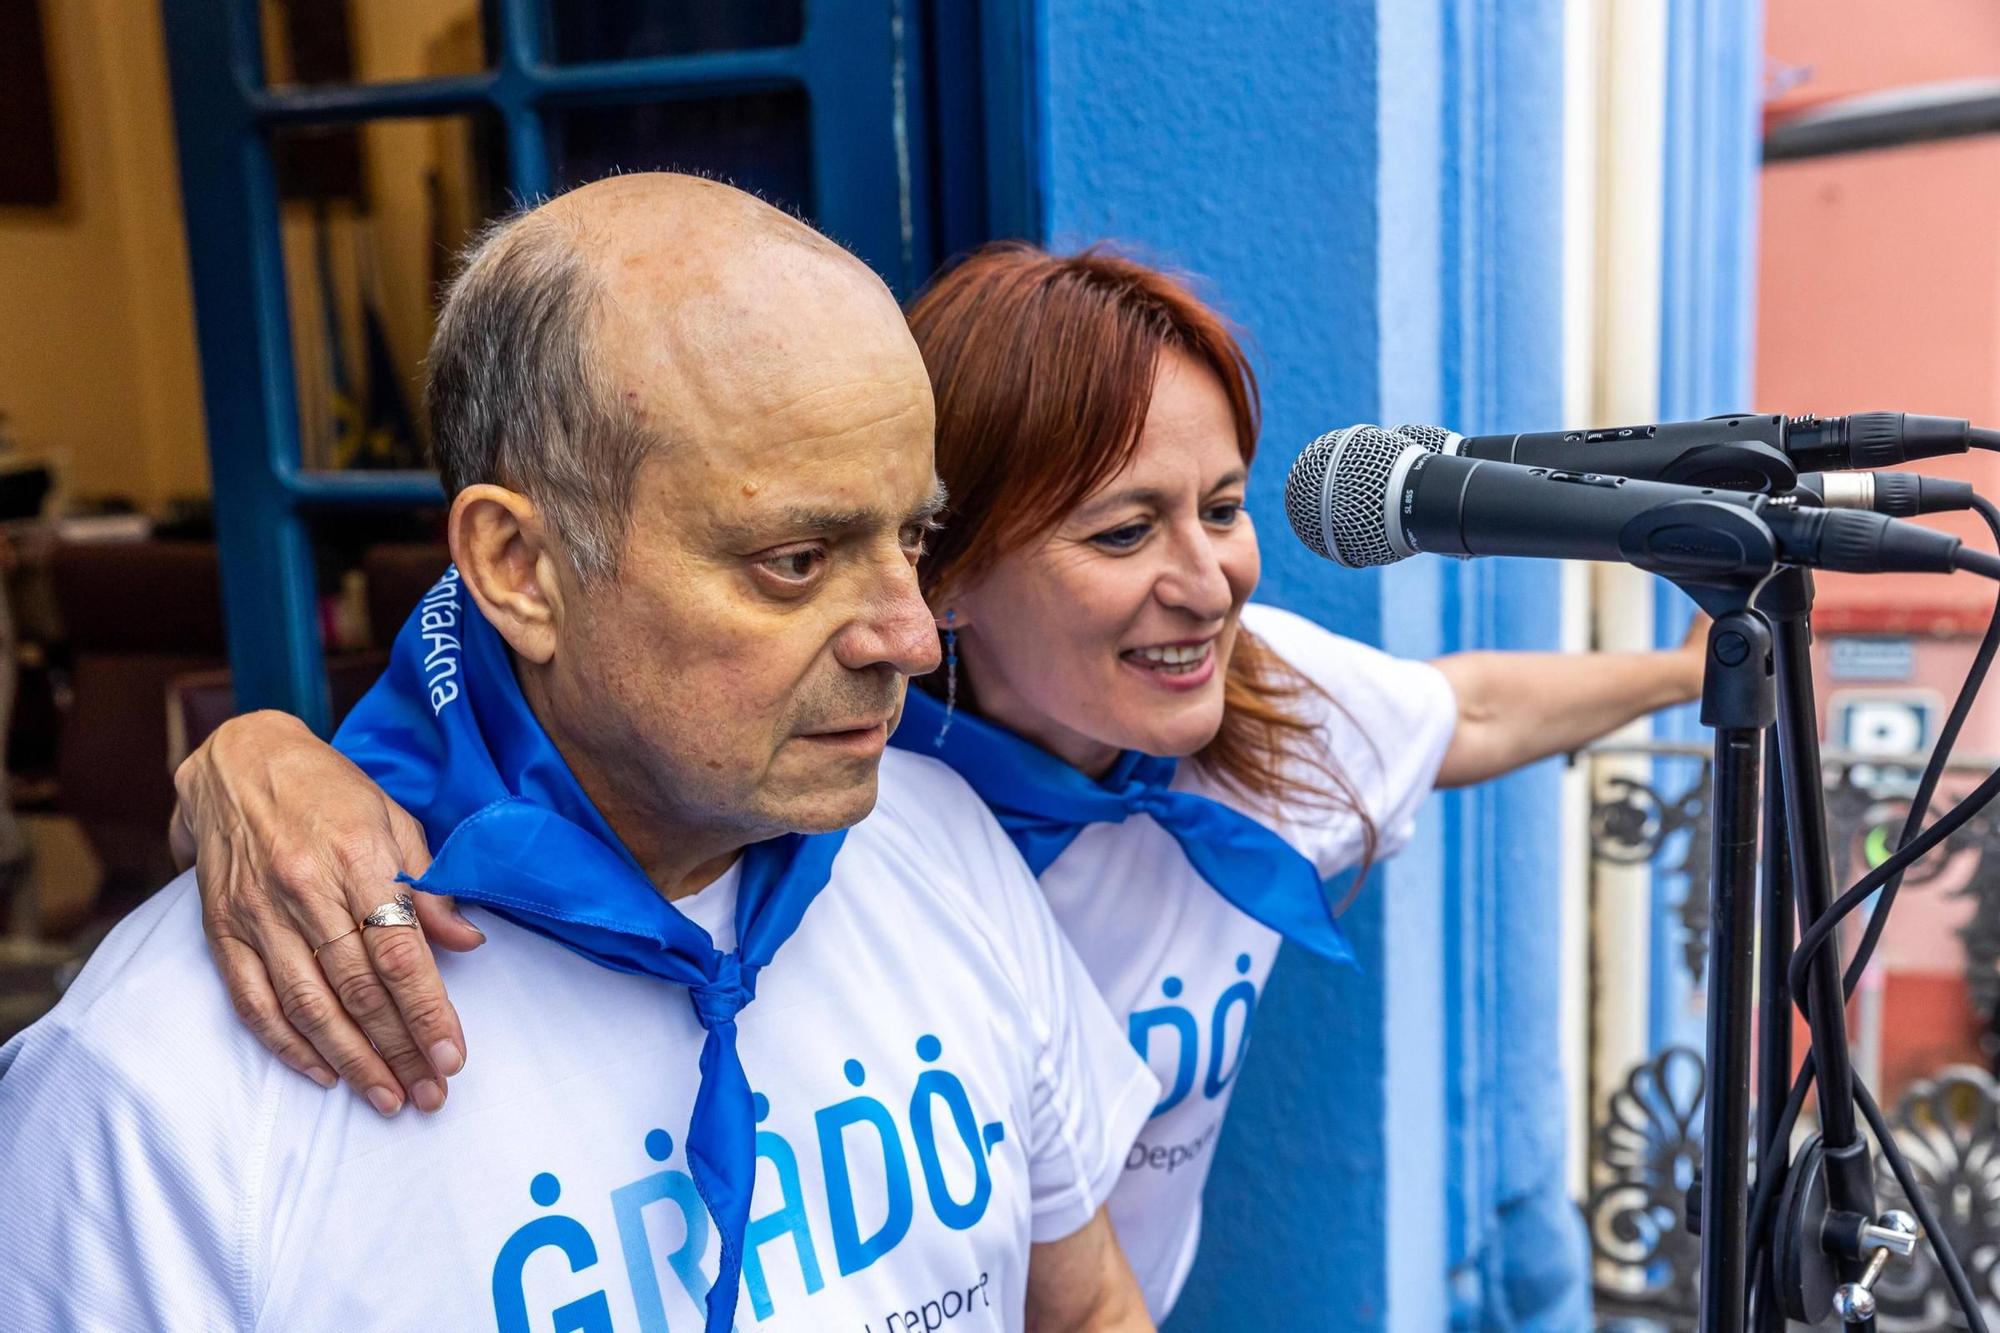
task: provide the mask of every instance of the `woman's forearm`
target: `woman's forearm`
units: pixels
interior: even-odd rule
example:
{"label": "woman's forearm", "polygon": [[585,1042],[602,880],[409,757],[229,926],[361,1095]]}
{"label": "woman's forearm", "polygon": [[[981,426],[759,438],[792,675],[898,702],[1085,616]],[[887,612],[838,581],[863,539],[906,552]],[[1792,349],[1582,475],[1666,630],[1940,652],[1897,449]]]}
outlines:
{"label": "woman's forearm", "polygon": [[1599,653],[1472,652],[1447,656],[1432,663],[1449,679],[1459,704],[1459,723],[1439,771],[1439,787],[1475,785],[1551,755],[1571,752],[1650,712],[1699,697],[1703,659],[1699,651],[1682,648],[1655,652]]}

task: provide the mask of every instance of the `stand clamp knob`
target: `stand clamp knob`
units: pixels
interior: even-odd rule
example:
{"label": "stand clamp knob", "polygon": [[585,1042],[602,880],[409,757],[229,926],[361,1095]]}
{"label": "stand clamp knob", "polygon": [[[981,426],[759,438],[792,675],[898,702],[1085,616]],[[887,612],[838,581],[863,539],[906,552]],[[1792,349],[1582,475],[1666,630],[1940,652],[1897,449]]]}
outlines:
{"label": "stand clamp knob", "polygon": [[1922,1232],[1915,1218],[1908,1212],[1901,1210],[1888,1210],[1879,1221],[1861,1228],[1860,1241],[1863,1250],[1874,1249],[1892,1251],[1900,1257],[1908,1257],[1914,1253]]}
{"label": "stand clamp knob", "polygon": [[1833,1296],[1833,1312],[1846,1323],[1854,1324],[1872,1320],[1878,1310],[1873,1288],[1888,1265],[1892,1254],[1905,1257],[1913,1253],[1921,1233],[1916,1221],[1908,1212],[1890,1209],[1877,1221],[1861,1228],[1860,1242],[1864,1251],[1872,1250],[1861,1279],[1836,1287]]}

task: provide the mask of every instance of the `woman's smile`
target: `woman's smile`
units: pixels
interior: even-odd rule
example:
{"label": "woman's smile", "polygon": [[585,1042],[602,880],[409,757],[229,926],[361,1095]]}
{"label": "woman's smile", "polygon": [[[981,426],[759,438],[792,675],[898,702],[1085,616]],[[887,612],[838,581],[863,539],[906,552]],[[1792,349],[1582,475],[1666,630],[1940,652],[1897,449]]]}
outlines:
{"label": "woman's smile", "polygon": [[1215,676],[1217,635],[1203,639],[1185,640],[1124,650],[1119,654],[1121,663],[1155,686],[1175,690],[1190,690],[1205,684]]}

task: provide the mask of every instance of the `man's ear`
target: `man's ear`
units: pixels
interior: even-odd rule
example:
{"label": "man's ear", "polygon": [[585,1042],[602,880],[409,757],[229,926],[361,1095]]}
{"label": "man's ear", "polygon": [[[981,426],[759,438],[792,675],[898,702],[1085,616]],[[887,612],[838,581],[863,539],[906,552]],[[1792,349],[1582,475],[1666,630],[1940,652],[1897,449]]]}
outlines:
{"label": "man's ear", "polygon": [[538,508],[524,495],[495,485],[478,484],[464,488],[453,500],[446,531],[452,555],[462,580],[484,615],[521,659],[545,665],[555,654],[563,607],[560,556],[552,547]]}

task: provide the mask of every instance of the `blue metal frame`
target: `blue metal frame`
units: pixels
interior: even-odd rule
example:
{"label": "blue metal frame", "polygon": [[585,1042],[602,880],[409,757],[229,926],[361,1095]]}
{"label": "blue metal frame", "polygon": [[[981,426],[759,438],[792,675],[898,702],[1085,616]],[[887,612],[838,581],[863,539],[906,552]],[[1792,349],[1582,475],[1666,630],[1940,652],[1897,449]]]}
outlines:
{"label": "blue metal frame", "polygon": [[[1027,234],[1031,189],[1018,163],[1026,0],[985,0],[971,44],[942,47],[932,37],[963,23],[950,0],[826,0],[807,4],[805,30],[797,46],[573,65],[552,65],[542,50],[541,0],[490,0],[485,9],[495,67],[478,75],[364,85],[274,89],[265,86],[255,0],[162,0],[179,147],[232,667],[238,706],[286,708],[323,732],[329,723],[307,519],[316,510],[436,505],[441,491],[429,473],[330,473],[302,468],[275,180],[267,136],[275,127],[486,111],[504,126],[509,190],[520,201],[544,197],[553,187],[544,118],[555,107],[595,102],[625,102],[800,88],[811,106],[815,221],[874,266],[901,296],[912,293],[942,256],[940,241],[959,249],[992,234]],[[982,95],[957,115],[931,85],[969,86],[968,69],[935,66],[939,55],[970,56],[997,41],[988,54]],[[970,211],[933,197],[934,159],[941,156],[958,191],[979,190],[984,204]],[[1000,162],[990,175],[963,160],[966,142]]]}

